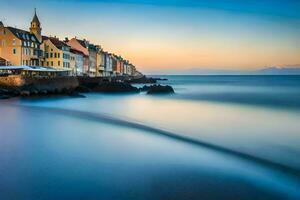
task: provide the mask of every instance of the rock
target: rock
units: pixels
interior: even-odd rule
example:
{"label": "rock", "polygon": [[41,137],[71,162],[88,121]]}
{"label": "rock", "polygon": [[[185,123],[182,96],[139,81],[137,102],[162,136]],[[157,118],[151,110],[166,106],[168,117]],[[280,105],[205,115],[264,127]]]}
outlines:
{"label": "rock", "polygon": [[48,91],[46,90],[42,90],[38,93],[42,95],[47,95],[48,93]]}
{"label": "rock", "polygon": [[8,95],[4,95],[0,94],[0,99],[8,99],[12,97]]}
{"label": "rock", "polygon": [[90,91],[92,90],[87,87],[80,85],[75,89],[76,92],[83,93],[87,93],[92,92]]}
{"label": "rock", "polygon": [[87,97],[79,93],[74,91],[75,92],[70,93],[69,96],[77,98],[85,98]]}
{"label": "rock", "polygon": [[167,94],[174,93],[174,89],[170,86],[168,85],[164,86],[160,85],[151,85],[148,90],[147,93],[148,94]]}
{"label": "rock", "polygon": [[92,90],[95,92],[112,93],[138,93],[139,91],[139,89],[135,87],[134,88],[131,84],[123,82],[103,82],[101,83]]}
{"label": "rock", "polygon": [[142,77],[130,79],[131,80],[126,80],[127,83],[131,83],[144,84],[151,83],[155,83],[157,82],[156,79],[149,77],[151,78],[145,77],[147,76],[142,76]]}
{"label": "rock", "polygon": [[167,81],[169,79],[165,78],[153,78],[157,81]]}
{"label": "rock", "polygon": [[10,94],[12,92],[7,89],[1,89],[0,87],[0,94]]}
{"label": "rock", "polygon": [[29,92],[33,95],[38,95],[39,91],[38,93],[38,90],[35,90],[35,89]]}
{"label": "rock", "polygon": [[22,90],[20,93],[21,96],[30,96],[30,92],[26,90]]}
{"label": "rock", "polygon": [[150,88],[150,86],[145,85],[141,88],[138,89],[143,92],[144,92],[149,90]]}

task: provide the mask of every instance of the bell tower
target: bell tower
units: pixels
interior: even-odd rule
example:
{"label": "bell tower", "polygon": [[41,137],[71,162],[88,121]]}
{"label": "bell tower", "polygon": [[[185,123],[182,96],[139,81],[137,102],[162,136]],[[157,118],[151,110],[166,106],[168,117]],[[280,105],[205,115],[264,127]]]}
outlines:
{"label": "bell tower", "polygon": [[36,13],[36,9],[35,7],[35,12],[33,18],[31,22],[30,29],[30,33],[35,34],[35,35],[40,42],[42,42],[42,37],[41,32],[42,30],[41,25]]}

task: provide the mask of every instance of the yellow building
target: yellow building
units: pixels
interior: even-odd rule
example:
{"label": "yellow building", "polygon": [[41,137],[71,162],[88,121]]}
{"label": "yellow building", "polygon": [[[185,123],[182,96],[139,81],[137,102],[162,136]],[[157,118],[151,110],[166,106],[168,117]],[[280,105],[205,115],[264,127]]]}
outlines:
{"label": "yellow building", "polygon": [[42,65],[46,67],[65,68],[70,68],[70,46],[67,45],[67,44],[55,37],[47,37],[43,36],[43,41],[44,51],[45,57],[43,63],[42,61]]}
{"label": "yellow building", "polygon": [[0,24],[0,56],[12,65],[21,66],[19,65],[36,66],[40,65],[40,61],[43,55],[41,47],[41,30],[40,23],[36,14],[36,12],[31,22],[30,31],[31,32],[11,27],[5,27],[1,21]]}

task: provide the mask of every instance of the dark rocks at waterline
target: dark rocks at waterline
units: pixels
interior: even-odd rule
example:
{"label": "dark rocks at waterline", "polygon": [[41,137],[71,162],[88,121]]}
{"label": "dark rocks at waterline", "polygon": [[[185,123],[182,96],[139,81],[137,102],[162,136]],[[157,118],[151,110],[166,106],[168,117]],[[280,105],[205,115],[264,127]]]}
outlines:
{"label": "dark rocks at waterline", "polygon": [[149,77],[149,78],[145,76],[141,76],[143,77],[129,79],[124,81],[128,83],[138,84],[142,84],[155,83],[157,82],[156,79]]}
{"label": "dark rocks at waterline", "polygon": [[79,98],[85,98],[87,97],[75,91],[69,94],[70,97]]}
{"label": "dark rocks at waterline", "polygon": [[146,86],[146,85],[141,88],[140,87],[140,91],[146,91],[148,95],[149,94],[170,94],[175,93],[174,90],[171,86],[167,85],[166,86],[160,85],[156,85]]}
{"label": "dark rocks at waterline", "polygon": [[155,79],[157,81],[167,81],[169,79],[165,78],[152,78]]}
{"label": "dark rocks at waterline", "polygon": [[20,92],[19,90],[13,87],[10,88],[6,87],[4,88],[0,88],[0,99],[7,99],[12,97],[19,96]]}
{"label": "dark rocks at waterline", "polygon": [[83,93],[88,93],[92,91],[91,89],[85,86],[81,85],[79,85],[75,90],[76,92]]}
{"label": "dark rocks at waterline", "polygon": [[0,94],[0,99],[8,99],[12,97],[13,96]]}
{"label": "dark rocks at waterline", "polygon": [[139,93],[139,89],[136,87],[135,87],[128,83],[124,82],[103,82],[101,83],[93,89],[94,92],[111,93]]}

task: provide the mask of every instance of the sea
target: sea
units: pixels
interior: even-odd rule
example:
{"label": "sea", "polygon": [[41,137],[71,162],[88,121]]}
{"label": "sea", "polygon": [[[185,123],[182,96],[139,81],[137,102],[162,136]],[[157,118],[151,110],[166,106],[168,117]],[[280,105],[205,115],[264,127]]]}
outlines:
{"label": "sea", "polygon": [[77,98],[64,96],[20,98],[16,98],[0,101],[0,200],[19,199],[23,200],[82,199],[86,200],[107,199],[117,200],[148,199],[170,200],[187,199],[300,199],[300,76],[237,76],[221,75],[199,76],[158,76],[167,79],[158,83],[172,86],[176,94],[148,95],[143,92],[139,94],[108,94],[90,93],[84,94],[87,98]]}

